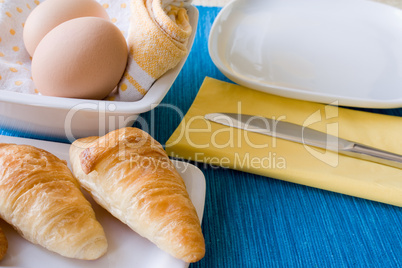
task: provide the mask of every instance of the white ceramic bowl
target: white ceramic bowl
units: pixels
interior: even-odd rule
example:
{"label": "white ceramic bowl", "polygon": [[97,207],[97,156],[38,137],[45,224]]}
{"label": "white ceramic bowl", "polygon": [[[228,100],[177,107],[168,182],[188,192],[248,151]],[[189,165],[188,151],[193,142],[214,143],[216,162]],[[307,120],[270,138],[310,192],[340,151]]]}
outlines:
{"label": "white ceramic bowl", "polygon": [[[82,137],[103,135],[113,130],[132,125],[140,114],[149,111],[154,108],[160,103],[171,87],[181,70],[186,60],[187,56],[173,69],[166,73],[154,83],[145,96],[141,100],[134,102],[105,101],[52,97],[27,94],[4,90],[0,93],[0,127],[3,128],[29,132],[36,135],[45,135],[46,137],[65,138],[71,141]],[[189,52],[193,44],[197,27],[199,13],[196,7],[190,6],[188,10],[190,21],[193,31],[188,43]]]}

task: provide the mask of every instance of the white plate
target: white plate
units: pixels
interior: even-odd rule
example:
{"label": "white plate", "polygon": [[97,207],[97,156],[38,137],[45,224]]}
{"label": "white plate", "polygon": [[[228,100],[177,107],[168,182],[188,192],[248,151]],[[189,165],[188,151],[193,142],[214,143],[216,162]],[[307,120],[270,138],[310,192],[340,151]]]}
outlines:
{"label": "white plate", "polygon": [[237,83],[257,90],[286,97],[318,102],[331,103],[338,101],[340,105],[362,107],[385,108],[402,107],[402,11],[387,5],[365,0],[237,0],[231,2],[221,10],[212,27],[209,39],[209,53],[214,63],[228,78]]}
{"label": "white plate", "polygon": [[[109,268],[130,268],[134,267],[149,268],[161,267],[168,268],[179,268],[188,267],[188,263],[182,261],[174,258],[158,248],[148,240],[138,235],[127,226],[119,221],[98,205],[87,195],[88,200],[92,203],[97,218],[102,225],[105,231],[109,245],[107,254],[95,261],[85,261],[66,258],[31,243],[21,237],[11,226],[0,220],[0,225],[7,237],[9,244],[9,248],[6,256],[0,263],[1,267],[14,267],[35,268],[39,267],[46,268],[74,268],[78,267]],[[177,169],[181,174],[186,184],[191,199],[201,221],[203,214],[206,188],[204,175],[198,168],[188,163],[177,161],[173,161]],[[36,140],[4,136],[0,136],[0,142],[5,143],[28,144],[44,149],[69,162],[68,152],[69,148],[69,144],[51,142]]]}

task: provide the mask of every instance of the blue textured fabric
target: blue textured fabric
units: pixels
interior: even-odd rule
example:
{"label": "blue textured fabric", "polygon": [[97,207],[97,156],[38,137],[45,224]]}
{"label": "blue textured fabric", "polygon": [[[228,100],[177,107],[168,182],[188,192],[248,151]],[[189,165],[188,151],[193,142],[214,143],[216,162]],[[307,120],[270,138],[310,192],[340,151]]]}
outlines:
{"label": "blue textured fabric", "polygon": [[[202,170],[206,178],[207,188],[205,208],[202,226],[206,241],[206,255],[200,262],[190,265],[191,268],[200,267],[214,268],[219,267],[379,267],[393,267],[402,266],[402,208],[290,183],[246,173],[202,164],[194,163]],[[229,82],[214,66],[208,54],[207,41],[211,26],[221,8],[199,7],[200,15],[198,29],[194,45],[189,57],[181,73],[160,106],[153,111],[141,115],[147,123],[153,121],[151,134],[164,145],[182,119],[177,112],[167,106],[173,105],[186,114],[206,76]],[[402,116],[402,109],[364,109],[371,112]],[[0,134],[32,137],[27,133],[16,133],[11,130],[2,130]],[[33,137],[43,139],[47,137]]]}

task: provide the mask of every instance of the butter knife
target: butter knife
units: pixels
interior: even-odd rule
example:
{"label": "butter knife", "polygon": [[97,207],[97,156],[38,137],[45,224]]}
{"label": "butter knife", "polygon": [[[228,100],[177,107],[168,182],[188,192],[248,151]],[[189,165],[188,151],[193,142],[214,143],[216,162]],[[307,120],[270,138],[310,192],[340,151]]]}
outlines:
{"label": "butter knife", "polygon": [[344,139],[306,127],[288,122],[258,116],[232,113],[211,113],[205,115],[205,119],[217,123],[228,126],[262,134],[287,140],[324,149],[337,152],[341,154],[364,160],[402,169],[402,155],[396,154]]}

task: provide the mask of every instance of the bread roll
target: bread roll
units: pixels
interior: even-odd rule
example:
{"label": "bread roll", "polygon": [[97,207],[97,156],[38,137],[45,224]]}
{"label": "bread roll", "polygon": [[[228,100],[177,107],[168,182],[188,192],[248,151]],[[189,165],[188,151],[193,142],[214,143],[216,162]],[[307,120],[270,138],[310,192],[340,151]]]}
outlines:
{"label": "bread roll", "polygon": [[94,211],[79,189],[79,185],[64,161],[44,150],[32,146],[24,145],[6,144],[2,143],[0,147],[0,216],[10,224],[26,239],[31,242],[42,246],[65,257],[90,260],[98,258],[107,251],[107,241],[102,227],[95,217]]}
{"label": "bread roll", "polygon": [[174,256],[187,262],[195,262],[201,259],[205,253],[205,245],[198,216],[188,194],[183,180],[178,173],[160,144],[148,134],[136,128],[125,128],[108,133],[102,137],[92,137],[80,139],[73,143],[70,150],[70,156],[73,172],[84,188],[88,190],[96,201],[113,215],[140,235],[155,243],[158,247]]}

